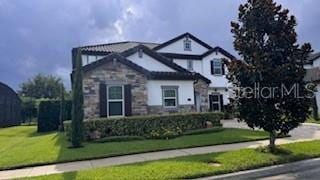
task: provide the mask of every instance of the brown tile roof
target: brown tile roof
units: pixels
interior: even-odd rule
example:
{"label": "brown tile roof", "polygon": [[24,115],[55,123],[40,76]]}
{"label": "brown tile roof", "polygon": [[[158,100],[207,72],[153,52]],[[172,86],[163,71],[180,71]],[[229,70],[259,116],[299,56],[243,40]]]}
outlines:
{"label": "brown tile roof", "polygon": [[107,53],[115,52],[120,53],[137,46],[141,44],[151,49],[159,45],[160,44],[154,43],[144,42],[126,41],[122,42],[113,43],[105,44],[91,45],[87,46],[79,47],[84,53],[87,52],[87,53],[94,52],[99,52],[109,54]]}

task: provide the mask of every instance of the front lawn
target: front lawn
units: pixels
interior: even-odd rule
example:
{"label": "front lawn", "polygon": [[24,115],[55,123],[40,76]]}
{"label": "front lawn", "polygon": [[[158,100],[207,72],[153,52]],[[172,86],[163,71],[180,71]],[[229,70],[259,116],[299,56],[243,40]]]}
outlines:
{"label": "front lawn", "polygon": [[38,134],[35,126],[20,126],[18,127],[4,128],[0,130],[0,152],[1,156],[0,161],[0,169],[5,169],[25,166],[45,164],[59,162],[63,162],[104,157],[153,151],[191,147],[212,145],[257,140],[263,139],[267,138],[267,133],[260,131],[256,131],[241,129],[225,129],[222,131],[205,134],[184,136],[168,140],[145,140],[122,142],[96,143],[86,143],[84,148],[76,149],[69,149],[68,146],[70,145],[66,138],[65,134],[56,132]]}
{"label": "front lawn", "polygon": [[307,123],[313,123],[320,124],[320,120],[315,120],[314,118],[310,117],[309,117],[306,122]]}
{"label": "front lawn", "polygon": [[254,149],[247,149],[202,155],[197,155],[175,158],[165,160],[153,161],[128,165],[125,165],[94,169],[90,170],[45,176],[38,177],[33,179],[53,179],[57,180],[62,179],[96,179],[94,178],[103,179],[184,179],[201,177],[227,173],[243,170],[278,164],[316,157],[320,157],[320,141],[313,141],[309,142],[305,142],[281,145],[281,153],[275,154],[267,153]]}

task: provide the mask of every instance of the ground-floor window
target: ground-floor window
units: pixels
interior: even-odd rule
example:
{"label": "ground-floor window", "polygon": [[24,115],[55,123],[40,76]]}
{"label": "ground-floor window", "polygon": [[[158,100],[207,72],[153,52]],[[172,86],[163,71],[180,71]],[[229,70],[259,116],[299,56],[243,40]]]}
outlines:
{"label": "ground-floor window", "polygon": [[177,107],[178,101],[178,87],[162,87],[163,102],[163,106],[167,108],[173,108]]}
{"label": "ground-floor window", "polygon": [[108,102],[108,116],[124,116],[124,89],[122,85],[110,85],[112,86],[108,86],[107,90]]}
{"label": "ground-floor window", "polygon": [[223,101],[223,96],[220,94],[211,94],[213,95],[209,95],[210,110],[213,111],[222,111]]}

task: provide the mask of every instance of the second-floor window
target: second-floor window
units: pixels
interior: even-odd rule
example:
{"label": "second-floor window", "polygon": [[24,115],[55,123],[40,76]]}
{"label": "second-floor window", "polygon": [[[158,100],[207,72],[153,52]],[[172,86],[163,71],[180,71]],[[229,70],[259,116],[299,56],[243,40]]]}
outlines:
{"label": "second-floor window", "polygon": [[187,60],[187,68],[189,71],[193,71],[193,61],[191,60]]}
{"label": "second-floor window", "polygon": [[184,50],[187,51],[191,51],[191,40],[187,39],[185,40],[184,41]]}
{"label": "second-floor window", "polygon": [[221,59],[213,59],[211,62],[211,73],[215,75],[223,75],[223,67]]}

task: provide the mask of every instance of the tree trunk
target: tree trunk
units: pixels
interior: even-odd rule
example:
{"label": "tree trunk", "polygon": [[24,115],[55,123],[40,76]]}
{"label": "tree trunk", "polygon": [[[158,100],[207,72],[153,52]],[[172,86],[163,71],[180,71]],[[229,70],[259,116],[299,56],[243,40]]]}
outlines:
{"label": "tree trunk", "polygon": [[275,148],[276,134],[277,133],[273,130],[274,131],[269,132],[269,146],[268,146],[270,151],[273,152],[274,152]]}

